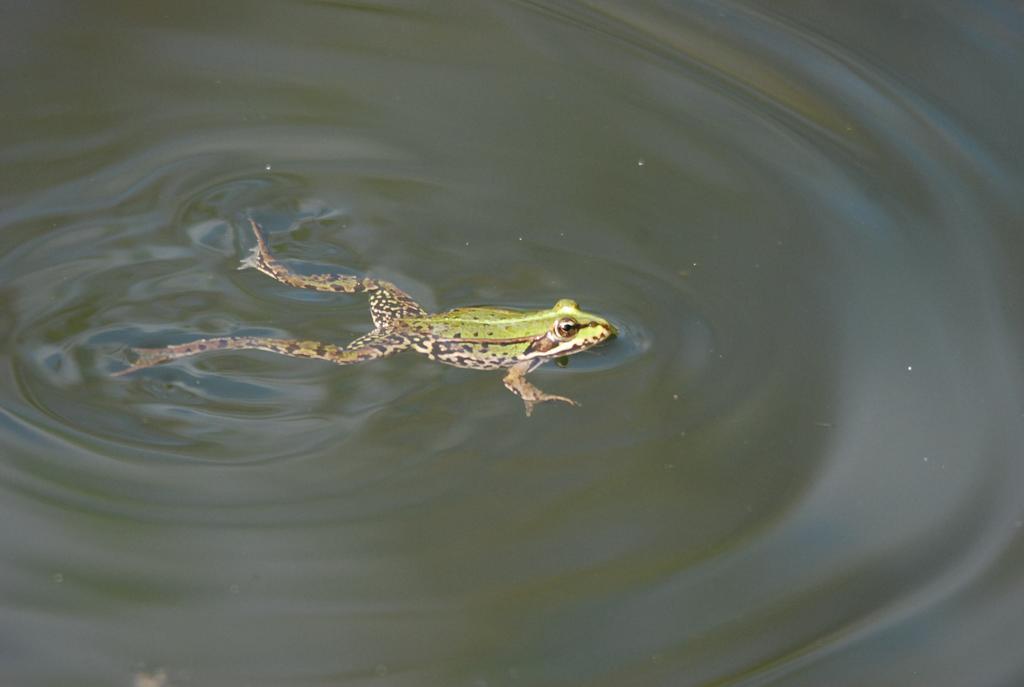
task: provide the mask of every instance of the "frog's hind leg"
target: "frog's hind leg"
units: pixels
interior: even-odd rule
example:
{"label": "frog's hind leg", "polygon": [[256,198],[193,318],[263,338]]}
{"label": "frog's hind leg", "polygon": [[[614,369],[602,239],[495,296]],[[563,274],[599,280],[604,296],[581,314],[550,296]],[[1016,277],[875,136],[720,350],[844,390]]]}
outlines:
{"label": "frog's hind leg", "polygon": [[578,407],[579,403],[567,397],[549,394],[544,392],[526,380],[524,375],[542,364],[532,360],[526,360],[511,367],[503,380],[504,385],[524,401],[526,415],[530,416],[536,404],[548,401],[561,401]]}
{"label": "frog's hind leg", "polygon": [[407,294],[396,286],[387,281],[337,273],[324,273],[308,275],[301,275],[293,272],[283,265],[270,251],[263,231],[255,221],[249,220],[256,239],[256,245],[240,265],[239,269],[253,268],[281,282],[294,287],[337,293],[369,293],[371,316],[376,328],[386,328],[398,319],[426,315],[424,309]]}
{"label": "frog's hind leg", "polygon": [[256,239],[256,245],[248,256],[242,260],[238,269],[253,268],[281,282],[294,287],[337,293],[359,293],[376,290],[378,288],[375,280],[337,273],[324,273],[308,275],[301,275],[291,271],[280,262],[270,251],[262,229],[255,221],[250,218],[251,227]]}
{"label": "frog's hind leg", "polygon": [[358,363],[386,356],[410,347],[404,338],[375,330],[344,347],[316,341],[259,337],[222,337],[203,339],[187,343],[159,348],[134,348],[137,359],[125,369],[115,372],[112,376],[120,376],[170,361],[211,351],[236,350],[261,350],[294,357],[318,359],[342,365]]}
{"label": "frog's hind leg", "polygon": [[385,330],[398,320],[411,317],[421,317],[426,316],[427,312],[407,294],[403,291],[389,282],[377,280],[377,289],[371,292],[369,297],[371,317],[376,328]]}

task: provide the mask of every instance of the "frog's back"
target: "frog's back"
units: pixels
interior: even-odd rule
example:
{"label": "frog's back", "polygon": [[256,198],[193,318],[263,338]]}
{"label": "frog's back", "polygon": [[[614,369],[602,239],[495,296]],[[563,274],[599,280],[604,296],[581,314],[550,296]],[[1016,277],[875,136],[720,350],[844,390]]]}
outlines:
{"label": "frog's back", "polygon": [[547,329],[549,318],[540,312],[490,307],[466,307],[453,309],[442,313],[414,319],[417,329],[426,329],[433,338],[440,340],[460,339],[483,340],[526,339],[543,332]]}
{"label": "frog's back", "polygon": [[497,369],[511,366],[519,361],[537,334],[546,331],[547,319],[535,312],[491,307],[464,307],[436,314],[404,319],[402,324],[412,339],[414,347],[435,360],[459,367],[478,369]]}

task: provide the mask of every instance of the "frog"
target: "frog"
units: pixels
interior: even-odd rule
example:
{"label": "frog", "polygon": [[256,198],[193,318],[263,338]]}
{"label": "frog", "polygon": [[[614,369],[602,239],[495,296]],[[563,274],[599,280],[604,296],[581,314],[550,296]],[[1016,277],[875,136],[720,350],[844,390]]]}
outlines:
{"label": "frog", "polygon": [[344,365],[366,362],[410,350],[427,356],[431,360],[460,368],[478,370],[507,370],[502,380],[505,387],[523,401],[528,418],[539,403],[556,401],[578,407],[578,402],[565,396],[545,393],[527,380],[526,375],[550,360],[564,361],[566,357],[589,349],[618,335],[617,328],[605,318],[582,311],[576,300],[560,299],[550,309],[528,310],[490,306],[461,307],[431,314],[393,283],[381,279],[332,272],[301,275],[285,266],[271,251],[265,231],[253,218],[248,221],[256,243],[237,269],[252,268],[288,286],[322,292],[367,295],[373,330],[343,346],[319,341],[251,336],[229,336],[206,338],[158,348],[130,348],[135,360],[113,375],[122,376],[171,361],[208,352],[232,350],[261,350],[298,358],[309,358]]}

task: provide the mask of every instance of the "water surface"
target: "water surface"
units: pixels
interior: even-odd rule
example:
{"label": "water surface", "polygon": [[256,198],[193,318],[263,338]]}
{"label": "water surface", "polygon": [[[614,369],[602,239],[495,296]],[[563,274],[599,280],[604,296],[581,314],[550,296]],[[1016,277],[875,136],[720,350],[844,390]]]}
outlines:
{"label": "water surface", "polygon": [[[845,7],[805,2],[180,3],[157,7],[37,2],[7,9],[0,44],[0,448],[0,683],[22,685],[532,685],[1012,685],[1024,683],[1024,561],[1021,222],[1024,19],[1017,4],[898,1]],[[619,340],[530,376],[541,389],[579,399],[581,408],[546,403],[528,420],[497,374],[455,370],[406,354],[350,368],[253,352],[201,356],[120,378],[127,349],[223,335],[291,336],[344,343],[370,329],[365,298],[301,292],[236,266],[251,245],[245,219],[263,222],[280,257],[297,270],[340,269],[392,279],[431,310],[482,303],[539,309],[568,296],[617,323]]]}

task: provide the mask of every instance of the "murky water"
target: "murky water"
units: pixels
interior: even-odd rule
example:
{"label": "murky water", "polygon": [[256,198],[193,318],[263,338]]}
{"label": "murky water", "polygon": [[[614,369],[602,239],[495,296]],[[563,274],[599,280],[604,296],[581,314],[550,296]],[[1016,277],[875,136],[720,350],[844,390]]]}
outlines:
{"label": "murky water", "polygon": [[[1024,685],[1024,467],[1022,207],[1024,17],[1017,3],[899,3],[604,2],[21,3],[7,9],[0,33],[0,375],[0,682],[6,685],[909,685]],[[578,398],[582,408],[545,404],[528,420],[497,374],[451,369],[408,354],[349,368],[252,352],[197,357],[117,379],[127,348],[226,334],[292,336],[344,343],[370,328],[365,298],[295,291],[237,264],[251,244],[245,217],[265,223],[279,255],[297,269],[339,268],[394,280],[431,310],[480,303],[541,308],[567,296],[620,325],[618,341],[530,376],[541,389]]]}

